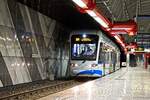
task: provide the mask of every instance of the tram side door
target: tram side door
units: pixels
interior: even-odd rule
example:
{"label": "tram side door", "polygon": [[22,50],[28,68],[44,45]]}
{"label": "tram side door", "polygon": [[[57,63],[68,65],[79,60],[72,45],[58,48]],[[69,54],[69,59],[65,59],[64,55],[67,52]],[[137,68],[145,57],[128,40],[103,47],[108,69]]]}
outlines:
{"label": "tram side door", "polygon": [[105,65],[104,58],[105,54],[102,49],[103,49],[103,43],[101,41],[99,48],[98,62],[98,66],[99,70],[103,71],[102,72],[102,75],[105,75]]}

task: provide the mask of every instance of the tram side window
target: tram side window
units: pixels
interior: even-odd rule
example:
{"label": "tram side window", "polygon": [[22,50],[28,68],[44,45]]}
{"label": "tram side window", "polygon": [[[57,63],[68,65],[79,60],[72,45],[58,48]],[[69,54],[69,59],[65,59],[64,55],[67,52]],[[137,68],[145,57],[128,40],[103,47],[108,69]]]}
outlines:
{"label": "tram side window", "polygon": [[131,67],[136,67],[137,65],[137,64],[136,60],[137,62],[136,57],[134,54],[130,54],[130,61],[129,59],[130,63],[129,63]]}
{"label": "tram side window", "polygon": [[98,61],[99,64],[103,63],[105,55],[106,54],[102,51],[103,45],[102,41],[100,44],[99,54]]}
{"label": "tram side window", "polygon": [[114,66],[115,68],[117,61],[117,56],[115,55],[118,55],[114,52],[112,52],[112,59],[111,57],[112,63]]}

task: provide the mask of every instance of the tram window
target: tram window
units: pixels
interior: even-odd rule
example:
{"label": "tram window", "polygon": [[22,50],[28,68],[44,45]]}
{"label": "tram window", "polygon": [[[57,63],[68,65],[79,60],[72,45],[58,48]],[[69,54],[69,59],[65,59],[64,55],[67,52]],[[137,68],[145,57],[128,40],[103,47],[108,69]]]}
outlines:
{"label": "tram window", "polygon": [[99,37],[97,35],[89,34],[88,34],[84,36],[80,34],[76,35],[72,35],[71,40],[71,59],[74,60],[96,60],[97,53],[97,49]]}
{"label": "tram window", "polygon": [[104,53],[102,51],[103,43],[101,41],[100,45],[99,52],[98,62],[99,64],[103,62],[102,57],[103,59]]}
{"label": "tram window", "polygon": [[95,56],[96,46],[96,44],[74,44],[72,50],[73,48],[72,52],[73,50],[72,54],[74,57],[78,57],[91,56]]}
{"label": "tram window", "polygon": [[109,61],[109,52],[107,52],[107,49],[109,46],[103,43],[100,43],[99,56],[98,63],[108,63]]}
{"label": "tram window", "polygon": [[136,57],[134,54],[130,54],[130,61],[129,59],[130,63],[129,63],[131,67],[136,67],[137,65],[137,64],[136,60],[137,62]]}

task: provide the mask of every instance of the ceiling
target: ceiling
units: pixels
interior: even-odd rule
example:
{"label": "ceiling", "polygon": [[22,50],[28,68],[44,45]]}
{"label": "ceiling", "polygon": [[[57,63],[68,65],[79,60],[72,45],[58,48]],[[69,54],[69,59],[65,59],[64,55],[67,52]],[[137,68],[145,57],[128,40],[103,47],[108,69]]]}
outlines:
{"label": "ceiling", "polygon": [[[150,33],[150,0],[95,0],[97,8],[102,11],[102,12],[111,22],[122,21],[126,21],[130,19],[135,19],[138,24],[138,32],[140,36],[143,32],[144,34],[140,37],[141,36],[138,37],[138,35],[133,37],[129,37],[128,35],[123,35],[127,43],[136,41],[140,38],[139,37],[141,38],[142,42],[146,41],[144,45],[141,45],[142,43],[137,42],[139,46],[143,47],[147,46],[146,47],[150,45],[150,42],[145,35],[145,33],[149,35]],[[99,29],[99,25],[90,17],[86,14],[83,14],[78,11],[77,10],[75,6],[71,0],[16,0],[48,16],[57,20],[62,23],[68,27],[72,29]]]}
{"label": "ceiling", "polygon": [[[128,35],[123,35],[127,43],[134,42],[136,41],[140,47],[144,47],[145,48],[149,47],[150,49],[150,9],[150,0],[96,0],[97,6],[103,13],[107,18],[111,19],[112,22],[119,21],[126,21],[130,19],[132,19],[136,21],[138,25],[138,35],[133,37],[129,37]],[[149,35],[148,37],[146,36]],[[149,36],[149,40],[148,38]]]}
{"label": "ceiling", "polygon": [[52,18],[65,25],[71,29],[99,29],[99,27],[98,23],[94,23],[96,22],[87,15],[89,14],[82,14],[77,10],[75,6],[71,0],[17,0],[17,1],[26,5],[37,11],[38,11]]}

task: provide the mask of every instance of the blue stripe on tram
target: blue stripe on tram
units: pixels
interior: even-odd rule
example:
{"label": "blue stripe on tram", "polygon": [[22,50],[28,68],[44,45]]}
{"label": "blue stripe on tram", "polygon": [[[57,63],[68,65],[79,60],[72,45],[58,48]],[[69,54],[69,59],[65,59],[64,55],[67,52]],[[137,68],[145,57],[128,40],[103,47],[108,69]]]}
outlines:
{"label": "blue stripe on tram", "polygon": [[85,70],[80,72],[76,75],[86,74],[90,74],[91,75],[95,74],[102,75],[102,71],[100,70]]}

